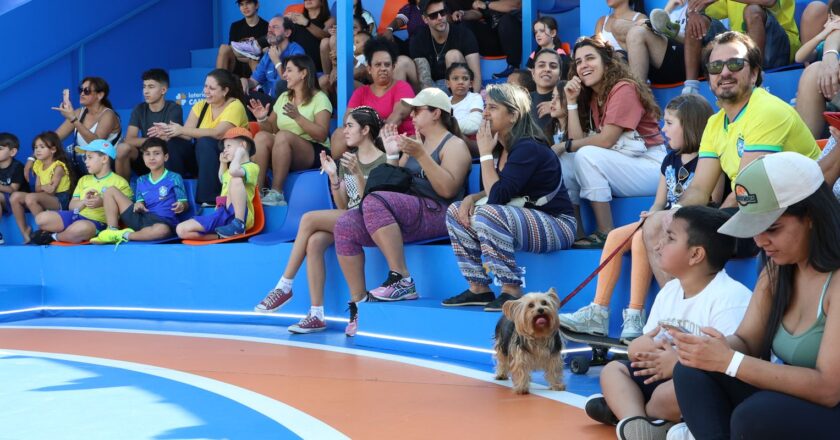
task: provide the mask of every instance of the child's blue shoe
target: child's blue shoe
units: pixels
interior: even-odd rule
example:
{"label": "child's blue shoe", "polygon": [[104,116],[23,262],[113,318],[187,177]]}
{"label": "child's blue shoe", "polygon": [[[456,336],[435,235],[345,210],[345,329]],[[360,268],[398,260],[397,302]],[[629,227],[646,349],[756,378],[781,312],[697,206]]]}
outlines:
{"label": "child's blue shoe", "polygon": [[227,238],[236,236],[241,235],[245,233],[245,226],[244,222],[238,219],[235,219],[228,224],[215,229],[216,234],[221,238]]}

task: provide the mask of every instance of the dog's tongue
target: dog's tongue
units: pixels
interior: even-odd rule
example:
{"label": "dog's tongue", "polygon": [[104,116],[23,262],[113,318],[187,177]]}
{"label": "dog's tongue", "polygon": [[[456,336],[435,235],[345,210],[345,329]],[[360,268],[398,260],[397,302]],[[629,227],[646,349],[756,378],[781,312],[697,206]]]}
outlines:
{"label": "dog's tongue", "polygon": [[539,317],[535,320],[535,324],[539,327],[543,327],[547,325],[548,325],[548,320],[544,317]]}

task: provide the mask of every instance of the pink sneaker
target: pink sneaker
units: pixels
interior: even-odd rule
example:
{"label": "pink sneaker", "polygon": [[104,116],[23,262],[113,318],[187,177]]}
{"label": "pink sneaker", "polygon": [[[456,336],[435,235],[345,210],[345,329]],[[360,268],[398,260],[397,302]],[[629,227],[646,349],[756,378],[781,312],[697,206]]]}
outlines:
{"label": "pink sneaker", "polygon": [[292,298],[292,291],[285,292],[280,289],[274,289],[253,309],[257,312],[264,313],[270,313],[278,310],[287,302]]}
{"label": "pink sneaker", "polygon": [[417,299],[418,297],[416,290],[414,281],[408,281],[400,274],[394,271],[390,271],[387,279],[381,286],[370,291],[370,295],[378,300],[385,301],[395,301]]}
{"label": "pink sneaker", "polygon": [[326,329],[326,323],[317,317],[313,315],[309,315],[298,323],[294,325],[288,327],[288,332],[295,334],[304,334],[322,331]]}
{"label": "pink sneaker", "polygon": [[350,318],[348,323],[345,329],[345,336],[352,337],[356,335],[358,327],[358,309],[356,304],[352,300],[349,304]]}
{"label": "pink sneaker", "polygon": [[257,41],[252,39],[242,42],[231,42],[231,47],[233,51],[242,56],[255,60],[259,60],[262,55],[262,51]]}

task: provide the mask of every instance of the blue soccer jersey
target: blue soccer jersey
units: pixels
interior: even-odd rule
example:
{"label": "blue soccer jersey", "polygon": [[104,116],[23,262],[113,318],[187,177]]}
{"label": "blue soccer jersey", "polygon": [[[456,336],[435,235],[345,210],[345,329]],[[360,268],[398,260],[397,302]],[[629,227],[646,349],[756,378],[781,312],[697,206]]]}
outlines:
{"label": "blue soccer jersey", "polygon": [[144,202],[149,212],[173,224],[177,224],[177,216],[172,209],[174,203],[182,201],[186,203],[187,197],[182,177],[177,173],[165,169],[163,174],[157,181],[153,181],[151,174],[144,175],[138,178],[136,185],[136,202]]}

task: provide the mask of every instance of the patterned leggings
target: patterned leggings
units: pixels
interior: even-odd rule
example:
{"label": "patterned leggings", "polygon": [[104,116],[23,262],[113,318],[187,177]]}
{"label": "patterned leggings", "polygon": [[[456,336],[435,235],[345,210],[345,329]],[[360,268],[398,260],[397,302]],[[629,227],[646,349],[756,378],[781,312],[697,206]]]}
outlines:
{"label": "patterned leggings", "polygon": [[366,197],[362,203],[362,209],[351,209],[338,218],[334,231],[336,254],[343,256],[353,256],[361,254],[364,247],[376,246],[371,236],[380,228],[396,223],[400,228],[404,242],[408,243],[438,237],[444,237],[446,233],[445,214],[445,205],[430,199],[395,192],[377,191]]}
{"label": "patterned leggings", "polygon": [[484,205],[475,207],[471,225],[462,224],[456,215],[462,202],[454,202],[447,210],[446,220],[448,231],[460,270],[465,278],[471,283],[488,286],[492,283],[482,265],[482,255],[489,269],[496,275],[503,284],[522,285],[523,270],[516,264],[514,250],[522,250],[535,253],[545,253],[569,248],[574,240],[576,225],[574,217],[563,215],[555,217],[538,210],[502,205]]}

